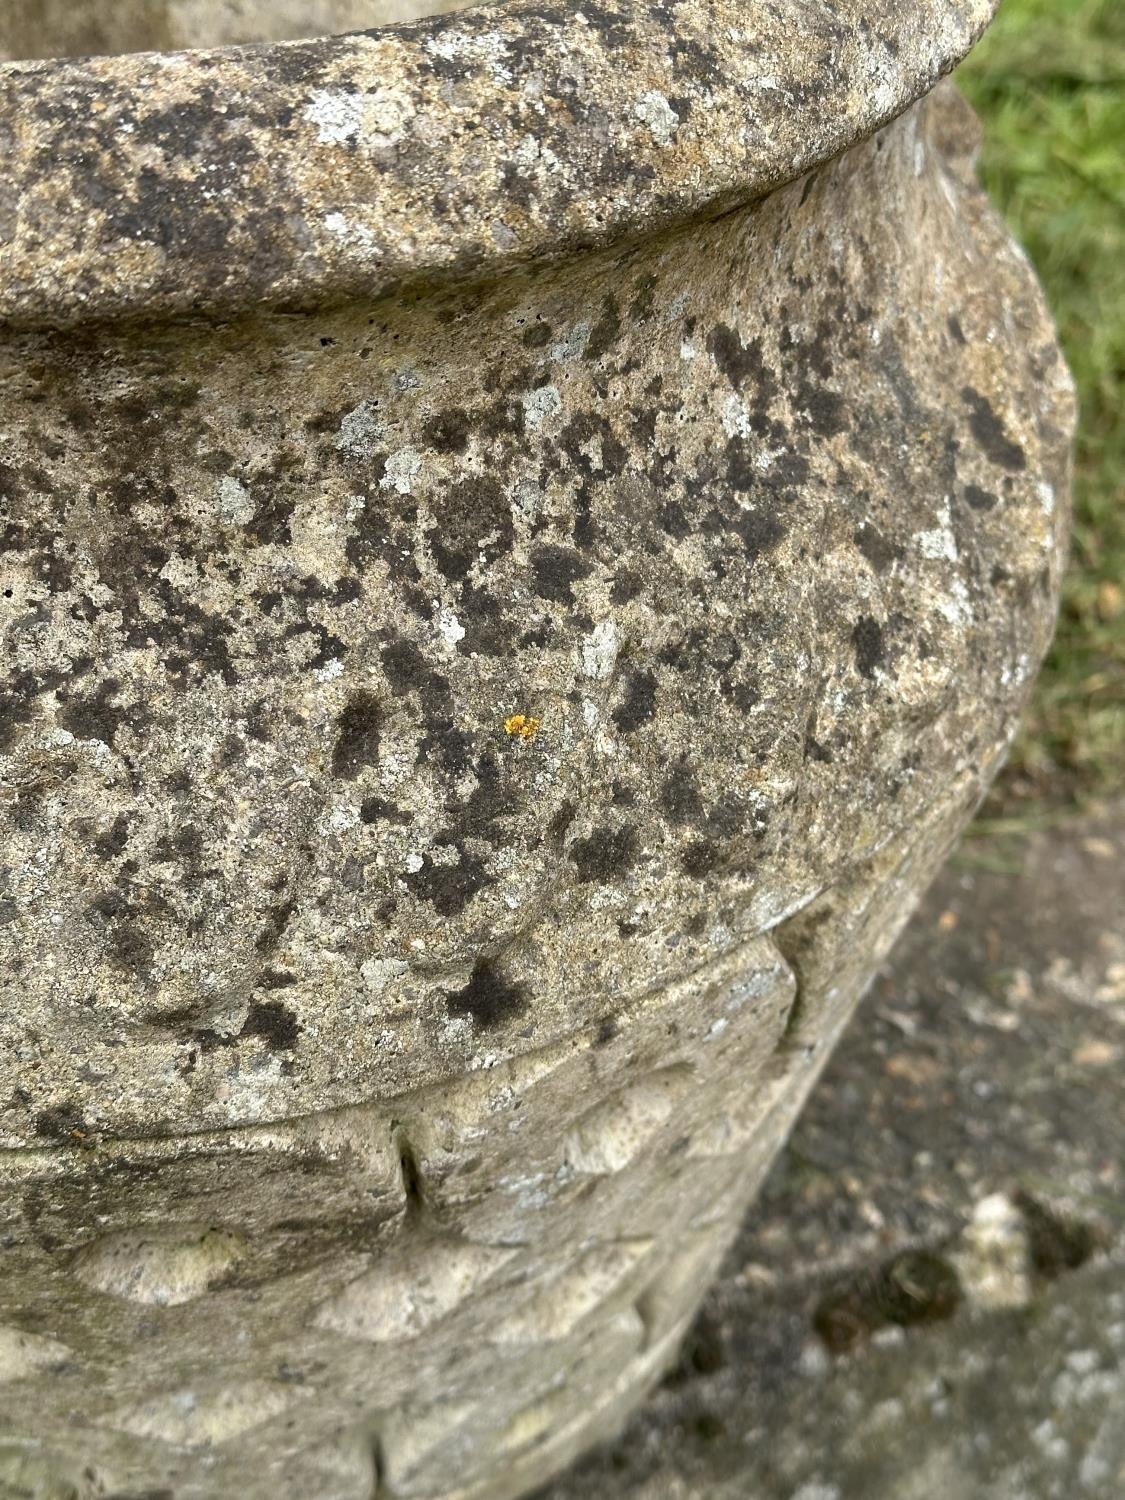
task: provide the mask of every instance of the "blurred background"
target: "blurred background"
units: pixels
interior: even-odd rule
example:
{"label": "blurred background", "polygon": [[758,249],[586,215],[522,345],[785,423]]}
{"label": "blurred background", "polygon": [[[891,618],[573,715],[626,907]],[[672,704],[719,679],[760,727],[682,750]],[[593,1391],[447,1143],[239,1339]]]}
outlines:
{"label": "blurred background", "polygon": [[1058,322],[1061,340],[1078,386],[1081,415],[1076,457],[1074,540],[1055,646],[1040,678],[1033,707],[998,789],[985,811],[984,827],[1007,819],[1012,831],[1125,788],[1125,424],[1120,406],[1125,370],[1125,0],[1005,0],[994,24],[956,77],[983,120],[985,143],[979,167],[984,184],[1035,264]]}

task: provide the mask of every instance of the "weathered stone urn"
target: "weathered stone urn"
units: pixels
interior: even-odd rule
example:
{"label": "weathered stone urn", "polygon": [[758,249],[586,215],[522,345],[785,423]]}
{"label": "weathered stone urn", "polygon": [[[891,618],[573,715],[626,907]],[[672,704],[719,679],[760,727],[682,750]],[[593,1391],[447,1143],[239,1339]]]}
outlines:
{"label": "weathered stone urn", "polygon": [[0,66],[0,619],[0,1496],[58,1500],[508,1500],[621,1424],[665,1366],[840,1028],[1002,758],[1051,630],[1065,520],[1072,391],[1034,277],[972,179],[973,119],[940,79],[988,21],[992,0],[519,0],[411,22],[392,4],[178,0],[7,4],[0,44],[13,59],[82,49],[116,55]]}

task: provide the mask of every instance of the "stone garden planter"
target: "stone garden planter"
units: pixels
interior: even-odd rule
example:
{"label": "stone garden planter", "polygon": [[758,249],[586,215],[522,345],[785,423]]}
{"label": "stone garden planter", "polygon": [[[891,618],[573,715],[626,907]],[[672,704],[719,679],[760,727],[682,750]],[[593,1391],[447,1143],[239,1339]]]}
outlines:
{"label": "stone garden planter", "polygon": [[388,20],[366,3],[41,2],[6,6],[0,46],[16,57],[84,47],[123,55],[1,66],[0,697],[0,1495],[277,1500],[502,1500],[524,1492],[620,1423],[673,1358],[696,1304],[856,1000],[1002,759],[1052,627],[1065,520],[1072,391],[1034,278],[972,179],[973,120],[940,79],[987,22],[991,0],[518,1],[317,41],[276,37]]}

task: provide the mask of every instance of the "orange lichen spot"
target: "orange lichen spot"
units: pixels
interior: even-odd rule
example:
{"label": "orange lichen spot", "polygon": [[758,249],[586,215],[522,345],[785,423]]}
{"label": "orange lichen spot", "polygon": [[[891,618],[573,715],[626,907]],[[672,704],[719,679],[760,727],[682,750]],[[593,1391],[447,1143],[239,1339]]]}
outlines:
{"label": "orange lichen spot", "polygon": [[534,740],[539,730],[541,722],[539,718],[528,716],[521,713],[515,713],[506,718],[503,725],[505,732],[511,736],[517,736],[523,740],[530,741]]}

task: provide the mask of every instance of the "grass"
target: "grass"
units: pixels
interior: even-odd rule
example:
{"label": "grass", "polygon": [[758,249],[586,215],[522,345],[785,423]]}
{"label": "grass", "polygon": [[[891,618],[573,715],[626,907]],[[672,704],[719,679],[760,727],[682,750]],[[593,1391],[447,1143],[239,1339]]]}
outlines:
{"label": "grass", "polygon": [[1125,367],[1125,0],[1006,0],[995,23],[957,75],[960,84],[983,118],[985,141],[980,167],[985,185],[1037,267],[1059,325],[1060,337],[1078,386],[1082,414],[1076,454],[1074,541],[1056,641],[1042,673],[1030,714],[988,811],[1016,820],[1035,797],[1057,806],[1093,801],[1125,790],[1125,413],[1121,412]]}

